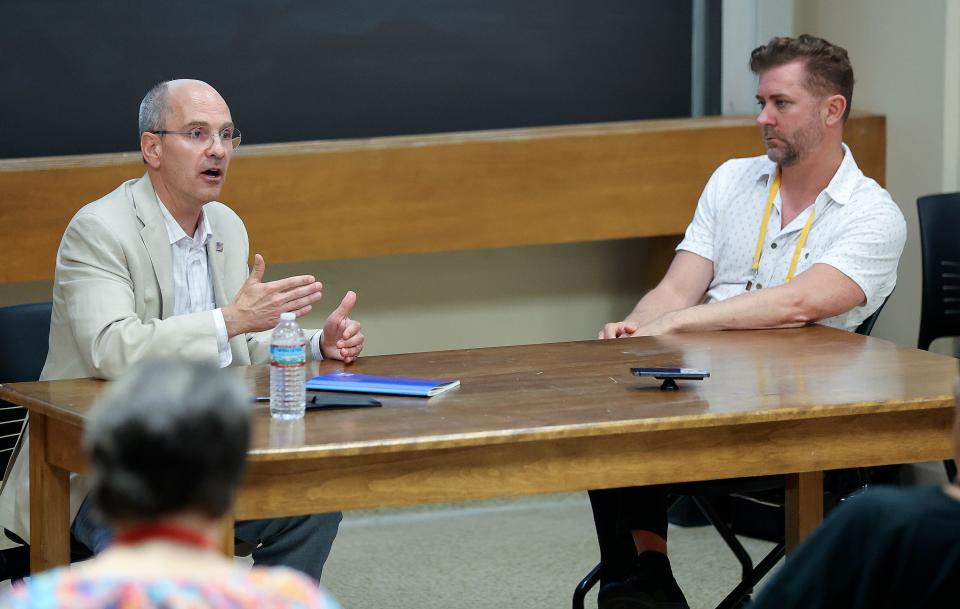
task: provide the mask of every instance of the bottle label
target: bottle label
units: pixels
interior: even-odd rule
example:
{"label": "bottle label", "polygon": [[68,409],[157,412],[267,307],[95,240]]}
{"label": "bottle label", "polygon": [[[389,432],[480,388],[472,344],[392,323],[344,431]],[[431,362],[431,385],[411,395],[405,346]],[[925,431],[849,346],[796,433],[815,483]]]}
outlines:
{"label": "bottle label", "polygon": [[305,363],[305,346],[271,346],[271,365],[280,367],[297,366],[303,366]]}

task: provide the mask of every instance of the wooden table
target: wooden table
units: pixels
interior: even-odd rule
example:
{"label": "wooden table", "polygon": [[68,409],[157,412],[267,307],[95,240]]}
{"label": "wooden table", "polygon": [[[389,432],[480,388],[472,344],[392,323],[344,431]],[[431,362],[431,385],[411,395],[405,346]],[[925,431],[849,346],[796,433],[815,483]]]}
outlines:
{"label": "wooden table", "polygon": [[[948,458],[957,360],[819,326],[794,330],[724,332],[453,351],[363,358],[351,370],[368,373],[462,379],[460,389],[429,399],[383,398],[384,408],[312,412],[301,423],[272,422],[265,405],[256,406],[249,469],[238,494],[234,517],[241,519],[436,502],[447,502],[585,489],[771,474],[788,474],[787,532],[792,547],[822,519],[822,470]],[[9,384],[0,388],[0,397],[31,409],[32,565],[37,570],[68,562],[68,472],[85,470],[80,441],[84,415],[105,383],[85,380]],[[656,381],[631,376],[630,366],[708,367],[713,375],[704,381],[682,382],[679,392],[660,391]],[[263,394],[267,386],[267,366],[235,370]],[[319,371],[337,369],[337,362],[323,362]]]}

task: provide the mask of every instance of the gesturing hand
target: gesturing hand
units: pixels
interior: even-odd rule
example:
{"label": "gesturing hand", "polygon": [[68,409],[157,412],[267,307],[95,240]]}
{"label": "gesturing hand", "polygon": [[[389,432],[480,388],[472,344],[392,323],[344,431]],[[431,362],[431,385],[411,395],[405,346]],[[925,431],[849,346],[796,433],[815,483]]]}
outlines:
{"label": "gesturing hand", "polygon": [[360,323],[347,317],[356,303],[357,297],[353,291],[348,291],[338,307],[330,315],[324,324],[321,342],[321,350],[325,358],[341,360],[345,363],[350,363],[358,357],[363,348],[364,336],[361,332]]}
{"label": "gesturing hand", "polygon": [[309,275],[298,276],[262,283],[266,263],[260,254],[256,254],[252,271],[232,302],[221,309],[229,337],[245,333],[267,330],[277,325],[281,312],[293,311],[298,317],[310,312],[313,304],[322,298],[322,284]]}

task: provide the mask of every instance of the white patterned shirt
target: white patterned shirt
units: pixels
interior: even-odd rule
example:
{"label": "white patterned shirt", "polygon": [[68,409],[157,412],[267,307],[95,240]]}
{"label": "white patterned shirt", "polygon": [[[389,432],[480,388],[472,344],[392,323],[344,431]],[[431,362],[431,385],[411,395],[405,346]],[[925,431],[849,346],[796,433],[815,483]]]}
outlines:
{"label": "white patterned shirt", "polygon": [[758,271],[755,277],[752,269],[754,254],[771,182],[776,176],[777,165],[765,156],[727,161],[714,172],[700,197],[694,217],[677,249],[691,252],[714,262],[714,275],[706,293],[705,303],[717,302],[744,293],[748,281],[758,288],[783,285],[803,227],[814,207],[816,214],[795,271],[796,276],[818,263],[831,265],[854,281],[866,295],[866,303],[839,315],[819,322],[826,325],[852,331],[879,307],[895,287],[897,266],[906,238],[906,226],[902,213],[887,191],[861,172],[845,144],[842,163],[825,190],[820,193],[813,204],[781,230],[781,200],[778,192],[770,216]]}

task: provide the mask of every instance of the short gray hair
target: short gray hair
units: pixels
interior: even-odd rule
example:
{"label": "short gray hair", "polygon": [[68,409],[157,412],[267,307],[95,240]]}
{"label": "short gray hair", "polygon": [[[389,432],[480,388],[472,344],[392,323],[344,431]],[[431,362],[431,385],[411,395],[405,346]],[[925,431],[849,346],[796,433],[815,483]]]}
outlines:
{"label": "short gray hair", "polygon": [[162,81],[151,88],[146,94],[140,104],[138,117],[139,135],[142,136],[144,132],[149,132],[163,129],[168,110],[168,97],[169,81]]}
{"label": "short gray hair", "polygon": [[230,509],[235,487],[242,475],[249,443],[250,400],[241,377],[210,365],[167,358],[144,361],[135,365],[119,380],[109,386],[90,411],[85,433],[85,443],[92,470],[90,496],[99,512],[109,521],[150,520],[184,511],[194,511],[210,517],[220,517]]}

